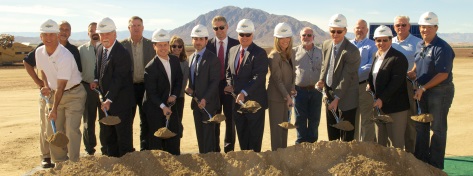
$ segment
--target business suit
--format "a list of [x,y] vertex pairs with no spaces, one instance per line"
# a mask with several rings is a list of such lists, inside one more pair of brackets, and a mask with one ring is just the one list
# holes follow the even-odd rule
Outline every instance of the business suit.
[[[196,53],[194,53],[190,56],[191,60],[189,67],[192,68],[194,62],[197,62],[197,66],[195,73],[193,76],[191,70],[189,74],[189,86],[187,86],[193,90],[193,97],[197,97],[199,101],[205,98],[206,102],[205,108],[213,117],[220,105],[218,91],[220,68],[220,63],[216,55],[210,51],[204,48],[204,52],[200,57],[200,61],[194,61],[199,58],[195,58]],[[199,153],[216,152],[216,147],[215,123],[202,123],[202,121],[209,120],[209,116],[202,110],[198,106],[196,102],[192,100],[191,103],[191,108],[193,111],[195,125],[199,149]],[[194,80],[191,79],[194,75]]]
[[288,130],[280,127],[281,126],[277,125],[283,122],[287,122],[289,109],[287,105],[287,96],[290,96],[291,90],[295,90],[295,77],[296,77],[294,64],[295,62],[294,58],[287,58],[283,60],[283,55],[278,52],[271,52],[268,57],[269,59],[269,66],[271,74],[269,78],[269,81],[267,90],[269,102],[269,115],[271,138],[271,149],[274,151],[279,148],[287,148],[287,136]]
[[178,96],[182,87],[182,72],[180,66],[179,59],[175,56],[169,55],[169,62],[171,69],[171,79],[170,81],[162,61],[157,56],[149,62],[145,68],[145,74],[144,76],[146,89],[143,101],[143,107],[147,115],[148,129],[149,129],[148,138],[148,146],[150,150],[163,150],[175,155],[180,155],[179,143],[182,133],[179,129],[181,125],[179,120],[176,106],[171,107],[172,114],[169,120],[169,124],[168,129],[178,135],[168,139],[161,139],[155,136],[154,137],[154,132],[166,125],[166,118],[160,106],[162,104],[168,106],[167,101],[170,95]]
[[[234,151],[235,137],[236,137],[235,130],[235,125],[233,121],[232,114],[232,110],[234,102],[234,98],[229,94],[225,94],[224,89],[227,85],[226,81],[225,76],[220,80],[218,92],[219,90],[220,104],[218,111],[217,109],[217,114],[222,114],[222,105],[223,107],[223,114],[227,117],[225,122],[226,128],[224,142],[224,152]],[[239,41],[233,38],[227,37],[228,41],[227,42],[226,51],[224,55],[224,63],[222,68],[224,73],[228,65],[228,55],[230,48],[234,46],[239,44]],[[207,49],[218,55],[218,49],[220,45],[215,37],[209,40],[206,46]],[[217,152],[221,152],[220,145],[220,124],[216,124],[216,146]]]
[[[145,88],[144,82],[140,82],[133,80],[135,100],[136,104],[133,106],[132,113],[134,118],[136,111],[136,107],[137,105],[139,110],[140,116],[140,151],[148,149],[148,144],[147,140],[148,138],[147,134],[149,133],[147,122],[146,114],[143,108],[142,104]],[[142,53],[143,59],[142,68],[144,68],[154,57],[156,55],[151,40],[143,37],[142,40]],[[133,59],[138,59],[133,57],[133,51],[132,46],[133,44],[131,38],[127,38],[120,42],[129,53],[130,53],[133,65],[132,68],[134,68],[134,64]]]
[[266,82],[266,77],[268,70],[268,60],[266,51],[260,47],[253,43],[246,48],[243,59],[237,74],[234,64],[236,60],[240,57],[239,53],[241,49],[241,45],[237,45],[231,48],[229,52],[229,61],[228,59],[229,66],[227,67],[226,74],[227,84],[233,86],[234,91],[236,94],[241,93],[243,89],[248,94],[245,98],[245,101],[250,100],[258,102],[263,107],[255,113],[249,113],[241,114],[236,111],[240,108],[240,104],[234,104],[233,115],[241,150],[252,150],[256,152],[260,152],[262,142],[264,127],[265,110],[268,106],[267,94],[265,86]]
[[[407,111],[410,107],[408,97],[406,79],[406,71],[408,67],[408,63],[406,57],[399,51],[391,47],[386,54],[383,60],[381,61],[378,55],[375,59],[368,79],[371,90],[375,93],[376,98],[381,99],[382,103],[381,111],[393,118],[393,123],[386,124],[377,122],[378,130],[378,143],[382,145],[386,146],[388,142],[387,140],[388,136],[393,146],[397,148],[404,148],[404,136],[407,123]],[[377,73],[376,80],[374,80],[373,73],[378,61],[382,62]]]
[[[342,114],[341,118],[348,121],[353,125],[355,124],[356,109],[358,105],[358,69],[360,61],[360,56],[358,48],[351,43],[345,38],[344,38],[337,53],[334,57],[335,61],[333,73],[332,85],[329,87],[326,80],[327,76],[334,43],[332,39],[326,40],[323,44],[322,49],[323,59],[322,64],[323,62],[320,79],[325,82],[325,91],[332,101],[335,96],[339,98],[338,107],[337,109],[341,110]],[[337,123],[331,112],[326,107],[327,128],[328,130],[329,140],[337,140],[341,137],[343,141],[350,141],[354,139],[354,131],[348,131],[341,134],[341,131],[331,126]],[[336,111],[339,116],[341,115]]]
[[121,123],[111,126],[100,124],[100,137],[102,145],[102,153],[108,156],[120,157],[124,155],[125,153],[133,151],[132,140],[132,107],[135,103],[134,95],[129,92],[133,92],[132,73],[131,65],[132,61],[130,56],[126,49],[116,40],[111,49],[104,66],[102,66],[102,56],[105,48],[101,45],[98,46],[97,55],[97,60],[95,72],[95,79],[98,80],[99,88],[103,94],[104,101],[108,99],[112,101],[108,113],[111,115],[119,116]]

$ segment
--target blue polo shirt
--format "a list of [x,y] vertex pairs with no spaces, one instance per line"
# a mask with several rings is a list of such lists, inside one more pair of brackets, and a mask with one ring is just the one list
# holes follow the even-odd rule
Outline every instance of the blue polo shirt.
[[397,36],[393,38],[392,43],[392,47],[404,54],[406,56],[408,63],[408,70],[406,71],[412,70],[413,66],[414,68],[415,56],[416,52],[420,51],[419,45],[417,45],[418,43],[422,41],[423,40],[411,34],[409,34],[407,38],[401,42],[398,40]]
[[425,46],[423,41],[418,43],[420,50],[416,55],[415,59],[416,67],[417,82],[423,85],[429,82],[433,77],[439,73],[449,73],[448,78],[438,85],[451,83],[453,79],[452,75],[453,61],[455,55],[453,50],[449,44],[440,38],[436,35],[432,41],[429,45]]
[[355,41],[355,39],[349,41],[353,44],[359,49],[360,53],[360,65],[358,70],[359,82],[363,81],[368,79],[371,69],[373,62],[373,58],[378,49],[377,48],[374,41],[370,39],[366,38],[359,42]]

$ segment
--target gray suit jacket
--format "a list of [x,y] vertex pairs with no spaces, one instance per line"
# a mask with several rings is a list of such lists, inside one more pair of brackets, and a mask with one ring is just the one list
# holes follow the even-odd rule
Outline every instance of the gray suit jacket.
[[268,88],[267,90],[268,94],[268,99],[272,101],[283,102],[287,101],[286,97],[290,94],[290,91],[295,89],[295,77],[296,77],[294,64],[295,62],[294,58],[288,58],[292,61],[290,62],[287,60],[283,60],[280,53],[276,52],[273,52],[268,55],[269,61],[269,66],[271,74],[270,73]]
[[[191,79],[192,74],[189,70],[189,82],[188,87],[193,89],[193,96],[198,98],[200,101],[203,97],[206,101],[206,109],[212,114],[217,111],[218,107],[220,104],[218,86],[219,88],[220,76],[220,62],[217,56],[209,50],[206,49],[201,57],[194,79],[194,84]],[[192,65],[195,53],[189,56],[191,59],[189,63],[189,69]],[[197,104],[192,99],[191,108],[194,109]]]
[[[351,43],[345,37],[343,41],[338,52],[335,58],[335,64],[332,83],[332,91],[328,92],[333,96],[336,96],[340,98],[339,102],[338,107],[343,111],[349,110],[358,107],[358,93],[359,89],[358,70],[360,63],[360,54],[358,48]],[[322,50],[323,57],[321,74],[320,75],[320,79],[326,83],[327,72],[329,68],[328,67],[329,62],[331,57],[333,41],[332,39],[327,40],[323,43]]]
[[[143,69],[156,55],[156,53],[153,47],[152,41],[148,39],[143,37]],[[120,42],[125,48],[129,53],[132,59],[133,59],[132,44],[131,38],[128,38],[121,41]],[[133,61],[132,64],[134,63]],[[133,66],[132,67],[133,69]]]

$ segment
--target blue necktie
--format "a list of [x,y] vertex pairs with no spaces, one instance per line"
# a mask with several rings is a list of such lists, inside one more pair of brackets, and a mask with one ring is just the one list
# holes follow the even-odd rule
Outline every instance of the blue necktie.
[[327,77],[327,86],[330,87],[332,86],[333,80],[333,76],[335,64],[335,61],[337,53],[337,48],[334,46],[332,50],[332,55],[331,55],[329,67]]
[[104,49],[104,51],[102,55],[102,59],[101,66],[100,75],[101,77],[104,73],[105,67],[105,65],[107,61],[107,55],[108,49]]
[[196,75],[198,65],[200,56],[199,54],[196,54],[193,60],[194,61],[191,68],[192,81],[193,85],[195,84],[194,79]]

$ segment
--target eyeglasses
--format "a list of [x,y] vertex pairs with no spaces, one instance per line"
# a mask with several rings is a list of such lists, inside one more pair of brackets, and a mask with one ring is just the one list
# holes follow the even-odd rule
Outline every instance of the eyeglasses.
[[309,37],[312,37],[312,34],[302,34],[302,37],[307,37],[305,36]]
[[172,48],[176,48],[176,47],[180,49],[184,47],[181,45],[171,45]]
[[375,41],[378,43],[384,42],[385,43],[389,41],[389,39],[376,39]]
[[218,29],[223,30],[225,29],[225,26],[220,26],[218,27],[213,27],[214,32],[215,31],[218,31]]
[[239,36],[242,37],[249,37],[253,34],[251,33],[239,33]]
[[333,34],[335,33],[339,34],[343,33],[343,30],[333,30],[329,31]]
[[395,27],[401,27],[399,26],[405,27],[408,25],[406,24],[395,24]]

